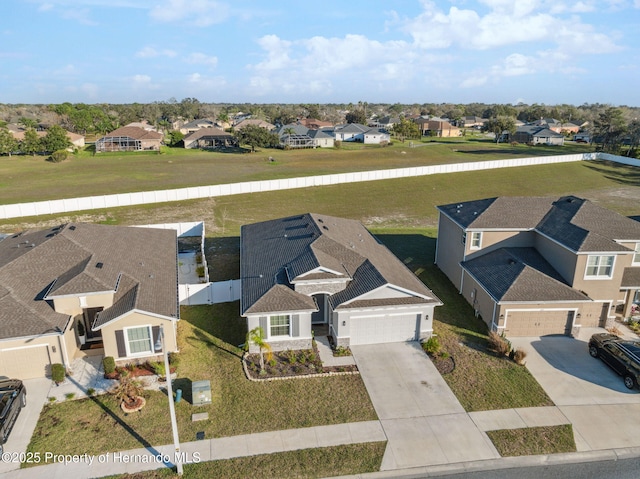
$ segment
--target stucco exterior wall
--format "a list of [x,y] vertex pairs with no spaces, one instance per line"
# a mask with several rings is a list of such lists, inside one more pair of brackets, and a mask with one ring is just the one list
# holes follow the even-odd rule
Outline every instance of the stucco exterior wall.
[[[54,307],[54,311],[74,316],[82,313],[84,308],[104,307],[105,309],[112,306],[114,294],[112,291],[108,293],[104,293],[81,296],[71,296],[56,298],[53,299]],[[81,304],[81,297],[85,298],[85,302]]]
[[[270,334],[269,327],[264,331],[266,340],[274,351],[279,351],[289,349],[307,349],[311,347],[312,333],[311,316],[310,312],[280,312],[273,315],[282,314],[298,315],[298,322],[299,332],[298,336],[290,336],[289,338],[278,336],[273,338]],[[261,317],[270,317],[266,314],[261,315],[251,315],[247,316],[247,326],[249,331],[259,326]],[[251,344],[248,352],[253,353],[259,352],[259,349]],[[302,345],[309,345],[304,347],[299,347]]]
[[[575,278],[577,257],[574,253],[570,251],[544,236],[537,234],[535,238],[535,247],[542,256],[556,269],[569,285],[573,284]],[[585,272],[583,268],[582,274]]]
[[463,231],[460,226],[455,223],[445,215],[439,212],[439,219],[436,262],[437,265],[453,283],[458,290],[460,286],[461,270],[459,264],[463,259],[465,250],[465,246],[462,242]]
[[535,242],[535,233],[531,231],[481,231],[481,244],[479,249],[472,248],[472,231],[467,231],[467,239],[465,247],[466,256],[465,260],[469,260],[477,256],[482,255],[495,250],[506,247],[533,247]]
[[345,289],[347,285],[347,281],[339,281],[335,282],[303,282],[294,284],[294,291],[310,296],[320,293],[334,294]]
[[[168,352],[178,351],[174,320],[160,318],[148,315],[139,312],[135,312],[105,326],[101,329],[104,346],[104,355],[113,357],[117,360],[123,361],[130,358],[119,357],[116,339],[116,332],[125,328],[139,326],[164,326],[164,343]],[[150,354],[145,357],[154,357],[158,354]],[[136,355],[135,360],[141,357]]]
[[620,286],[625,267],[631,266],[631,262],[632,256],[628,254],[617,254],[614,261],[612,278],[608,279],[586,279],[585,274],[589,255],[585,254],[577,255],[575,274],[573,285],[574,288],[585,292],[594,300],[609,300],[616,301],[620,299]]

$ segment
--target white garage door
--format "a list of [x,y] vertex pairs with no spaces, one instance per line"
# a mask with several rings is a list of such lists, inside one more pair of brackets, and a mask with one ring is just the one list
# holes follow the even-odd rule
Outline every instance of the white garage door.
[[11,378],[25,379],[46,377],[44,376],[50,372],[50,362],[48,350],[46,345],[15,349],[6,349],[0,351],[0,376],[5,376]]
[[560,310],[540,310],[538,311],[532,310],[530,311],[508,311],[505,332],[506,336],[527,336],[531,337],[558,334],[569,334],[571,331],[574,311]]
[[351,345],[375,344],[379,343],[411,341],[415,340],[417,336],[416,332],[419,325],[419,314],[406,314],[393,316],[388,315],[353,317],[351,318],[350,325],[351,336],[350,341]]

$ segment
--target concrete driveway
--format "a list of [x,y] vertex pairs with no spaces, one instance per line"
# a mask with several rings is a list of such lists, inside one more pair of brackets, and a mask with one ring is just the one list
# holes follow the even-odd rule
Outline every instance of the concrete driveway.
[[500,457],[485,433],[481,432],[462,407],[428,357],[417,342],[381,344],[351,347],[358,368],[388,440],[387,446],[380,470],[388,470],[496,458]]
[[[24,381],[27,391],[27,404],[18,417],[7,442],[4,446],[4,451],[8,453],[21,453],[25,452],[33,434],[42,408],[45,403],[51,387],[51,379],[42,378],[40,379],[32,379]],[[11,471],[20,468],[20,462],[6,462],[0,461],[0,473]]]
[[636,390],[630,391],[625,387],[621,378],[599,359],[593,358],[588,354],[588,341],[593,333],[606,331],[598,328],[590,328],[580,332],[578,339],[564,336],[552,336],[529,338],[509,338],[514,348],[522,349],[527,353],[526,366],[557,406],[570,405],[619,404],[640,404],[640,393]]

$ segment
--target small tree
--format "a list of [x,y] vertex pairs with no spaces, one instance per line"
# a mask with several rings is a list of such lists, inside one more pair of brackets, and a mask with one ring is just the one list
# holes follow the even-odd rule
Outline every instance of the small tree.
[[259,348],[260,364],[260,368],[261,372],[264,372],[265,366],[265,360],[264,355],[266,352],[267,360],[270,361],[272,357],[272,351],[271,346],[267,343],[264,331],[262,327],[258,326],[247,333],[245,344],[245,350],[248,351],[251,343],[255,344]]
[[49,129],[41,141],[43,150],[47,152],[54,152],[60,150],[65,150],[73,145],[72,144],[67,135],[67,131],[58,125],[52,125]]
[[20,142],[20,148],[23,153],[28,154],[35,156],[36,152],[42,151],[41,141],[35,130],[32,128],[30,128],[25,131],[24,139]]
[[142,396],[144,389],[143,384],[139,381],[134,379],[129,376],[124,376],[119,380],[119,384],[110,392],[120,401],[126,403],[134,402],[136,397]]
[[495,142],[497,143],[501,140],[502,134],[506,131],[512,137],[516,130],[515,119],[510,117],[504,116],[499,116],[497,117],[491,118],[484,124],[483,130],[489,132],[494,133],[495,137]]
[[0,128],[0,155],[6,155],[11,156],[13,152],[18,151],[18,142],[10,131],[5,128]]

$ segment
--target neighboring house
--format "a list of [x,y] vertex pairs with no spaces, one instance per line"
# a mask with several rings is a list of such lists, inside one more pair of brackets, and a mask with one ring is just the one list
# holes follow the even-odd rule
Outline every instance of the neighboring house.
[[279,136],[280,140],[280,145],[284,148],[299,148],[334,147],[334,137],[330,134],[322,130],[312,129],[306,127],[298,123],[295,124],[289,124],[276,128],[273,132]]
[[432,333],[434,307],[443,304],[412,272],[357,221],[316,214],[305,214],[248,225],[241,227],[241,315],[246,317],[249,330],[261,326],[265,332],[267,341],[274,350],[299,349],[311,348],[314,327],[327,328],[338,346],[408,341],[429,337]]
[[[69,369],[74,359],[86,354],[112,356],[121,364],[154,358],[161,352],[156,347],[160,326],[164,325],[165,340],[169,351],[176,351],[176,324],[179,318],[177,290],[177,250],[176,231],[90,224],[72,223],[49,229],[17,233],[0,241],[0,375],[25,379],[44,376],[50,373],[51,364],[60,363]],[[86,344],[82,344],[78,329],[81,322],[84,328]]]
[[351,142],[361,142],[367,144],[378,144],[384,141],[390,141],[390,136],[388,132],[382,128],[374,127],[373,128],[365,125],[354,123],[337,126],[334,131],[335,140]]
[[161,133],[135,126],[126,126],[117,129],[98,139],[95,144],[95,152],[102,152],[133,151],[154,150],[159,150],[163,137]]
[[422,135],[425,136],[450,137],[457,137],[462,136],[462,130],[456,126],[452,125],[449,121],[434,118],[430,119],[424,117],[420,117],[414,121],[419,127]]
[[306,118],[298,120],[300,124],[310,129],[316,129],[314,130],[323,129],[330,129],[334,127],[333,123],[312,118]]
[[[68,149],[73,150],[73,148],[83,148],[85,145],[85,137],[82,135],[67,131],[66,135],[72,145],[72,147]],[[26,130],[15,125],[7,125],[7,129],[14,137],[18,141],[23,141],[25,133]],[[42,138],[46,136],[47,131],[39,128],[36,132],[39,138]]]
[[395,125],[400,123],[400,119],[396,117],[386,116],[375,120],[369,123],[369,126],[372,127],[382,128],[388,131],[392,130]]
[[541,144],[550,145],[564,145],[564,141],[565,137],[561,134],[555,132],[548,128],[543,126],[527,125],[517,128],[515,133],[513,136],[513,141],[535,145]]
[[248,125],[252,125],[260,127],[270,131],[274,129],[275,125],[263,120],[257,119],[244,119],[237,123],[234,127],[235,130],[240,130]]
[[552,334],[576,334],[581,327],[608,327],[617,307],[623,316],[628,316],[634,302],[640,302],[640,223],[575,196],[557,198],[537,197],[498,197],[439,206],[439,224],[436,254],[436,263],[492,331],[504,332],[507,336],[538,336]]
[[183,139],[184,144],[184,148],[189,149],[200,148],[204,149],[211,148],[216,148],[237,147],[238,145],[237,139],[229,133],[214,127],[210,127],[206,128],[203,128],[190,134]]
[[144,120],[140,122],[132,122],[124,126],[127,127],[135,127],[145,129],[143,130],[158,132],[158,130],[155,126],[150,124],[147,120]]
[[186,136],[204,128],[211,128],[216,127],[216,124],[212,121],[208,119],[196,119],[182,125],[179,129],[179,131]]
[[457,121],[457,126],[464,128],[474,128],[479,129],[483,127],[488,120],[480,117],[474,116],[466,116]]
[[586,143],[590,143],[591,141],[591,134],[587,132],[579,132],[574,135],[573,139],[575,142]]

